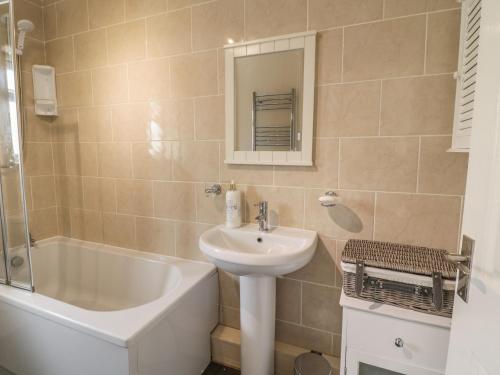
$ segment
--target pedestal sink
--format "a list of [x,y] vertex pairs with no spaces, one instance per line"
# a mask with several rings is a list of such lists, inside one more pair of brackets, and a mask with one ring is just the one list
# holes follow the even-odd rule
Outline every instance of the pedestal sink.
[[317,240],[316,232],[291,228],[277,227],[265,232],[259,231],[257,225],[246,225],[236,229],[229,229],[224,226],[218,226],[204,232],[201,236],[199,242],[200,248],[207,258],[217,266],[240,277],[241,368],[242,375],[272,375],[274,371],[275,311],[276,289],[276,276],[287,274],[303,267],[312,259],[316,248]]

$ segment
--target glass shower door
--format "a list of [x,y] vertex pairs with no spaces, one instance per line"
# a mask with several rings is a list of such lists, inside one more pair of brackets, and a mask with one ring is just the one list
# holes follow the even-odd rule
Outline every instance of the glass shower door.
[[22,155],[22,140],[21,136],[18,91],[18,78],[16,74],[16,52],[14,40],[13,14],[11,1],[0,1],[0,222],[1,248],[3,261],[0,267],[0,281],[24,289],[32,290],[32,280],[30,254],[29,234],[27,224],[27,214],[24,190]]

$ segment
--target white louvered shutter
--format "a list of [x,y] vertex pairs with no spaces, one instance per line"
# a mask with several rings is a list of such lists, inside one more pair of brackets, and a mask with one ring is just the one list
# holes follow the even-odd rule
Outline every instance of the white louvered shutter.
[[470,138],[473,122],[477,67],[479,54],[480,31],[481,17],[481,6],[482,0],[464,0],[462,6],[462,14],[460,44],[460,53],[457,77],[457,87],[454,122],[452,151],[468,151],[470,143]]

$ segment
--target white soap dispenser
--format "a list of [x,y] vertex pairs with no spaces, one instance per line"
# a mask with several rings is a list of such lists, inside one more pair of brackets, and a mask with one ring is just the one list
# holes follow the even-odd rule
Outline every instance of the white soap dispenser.
[[226,193],[226,227],[231,228],[237,228],[242,225],[241,204],[241,192],[237,190],[234,182],[232,179],[229,189]]

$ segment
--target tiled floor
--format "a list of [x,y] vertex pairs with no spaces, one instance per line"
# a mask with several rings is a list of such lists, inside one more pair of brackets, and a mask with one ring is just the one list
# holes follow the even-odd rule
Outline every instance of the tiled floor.
[[240,375],[240,371],[229,368],[213,363],[211,363],[202,375]]

